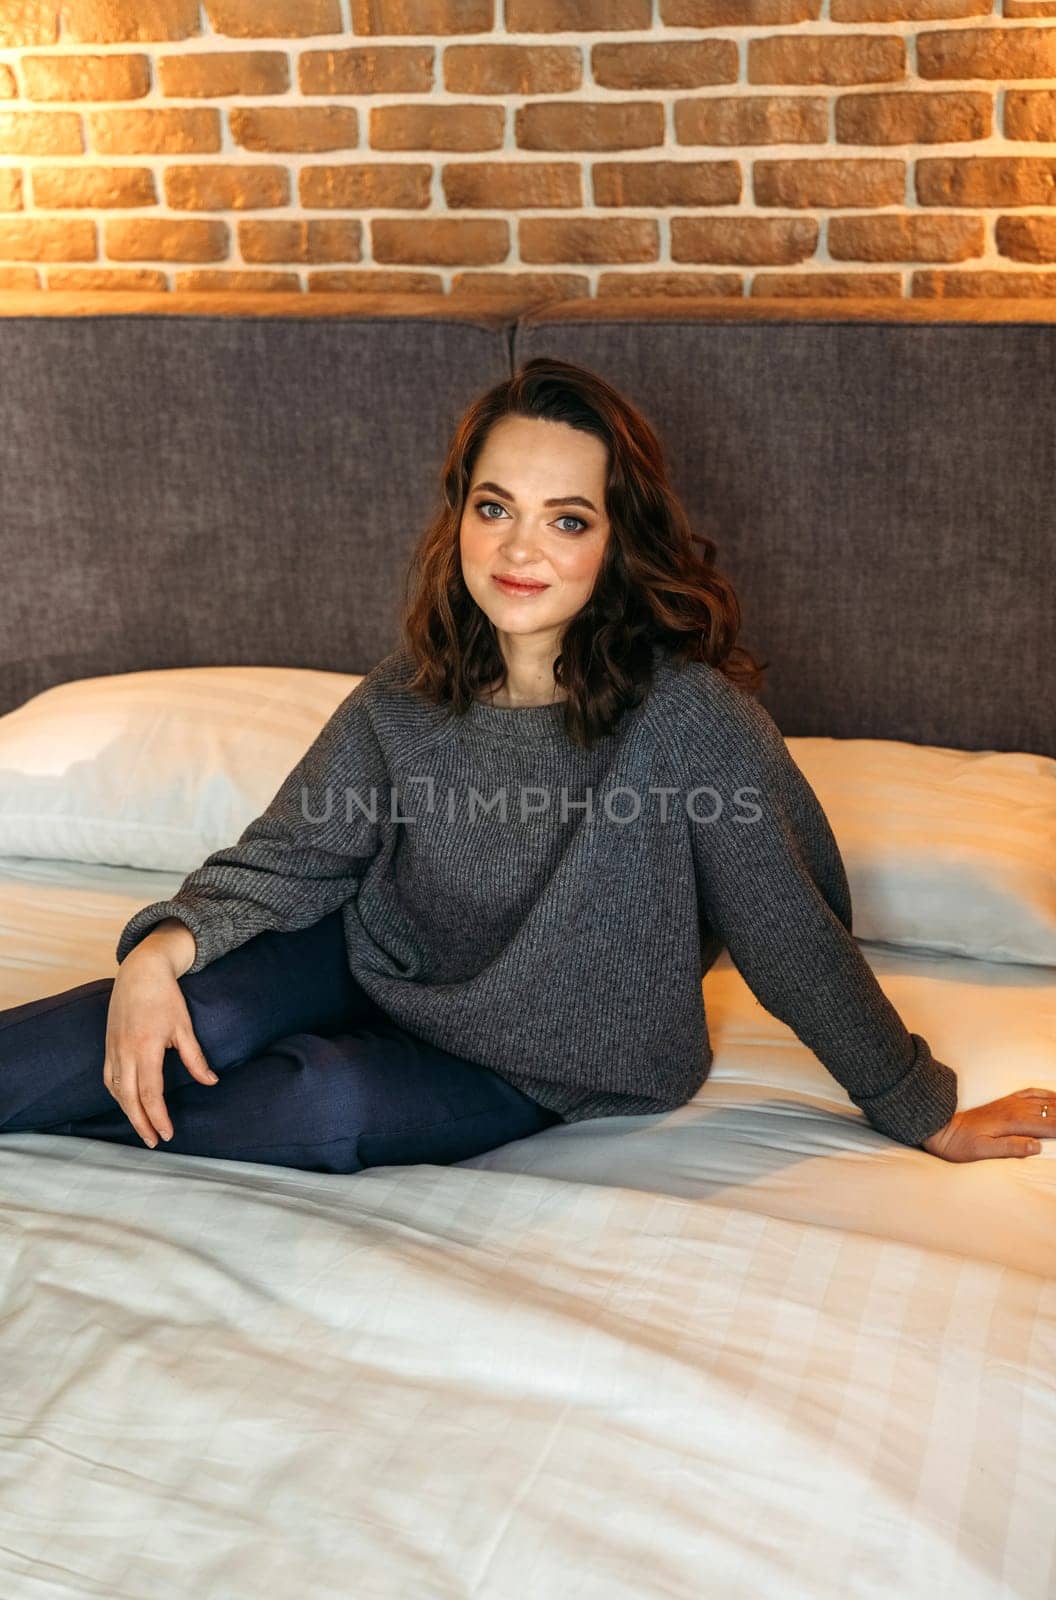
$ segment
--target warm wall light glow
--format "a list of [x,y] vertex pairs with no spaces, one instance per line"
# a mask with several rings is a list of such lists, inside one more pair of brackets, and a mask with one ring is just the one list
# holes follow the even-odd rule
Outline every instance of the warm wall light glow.
[[900,300],[1052,294],[1051,18],[1045,0],[923,5],[718,4],[708,0],[438,0],[410,6],[402,0],[295,0],[54,6],[0,3],[0,289],[458,294],[485,289],[528,300],[651,294],[721,298],[850,296]]

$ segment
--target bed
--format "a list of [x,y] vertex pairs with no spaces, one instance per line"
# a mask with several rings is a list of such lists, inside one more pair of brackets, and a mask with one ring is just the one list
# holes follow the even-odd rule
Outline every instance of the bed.
[[[1042,1600],[1056,1590],[1056,1140],[1037,1158],[951,1165],[877,1134],[807,1048],[759,1006],[724,952],[703,980],[715,1065],[695,1099],[672,1114],[563,1124],[457,1165],[374,1168],[348,1178],[30,1133],[1,1137],[3,1451],[0,1457],[0,1593],[15,1600],[129,1596],[621,1600],[878,1596]],[[584,304],[532,308],[276,296],[221,309],[204,296],[8,296],[0,297],[0,526],[8,578],[0,598],[0,1008],[113,972],[116,935],[133,910],[179,885],[178,856],[115,864],[52,811],[45,833],[18,832],[14,802],[27,775],[4,760],[4,726],[45,692],[140,673],[163,713],[167,673],[189,668],[356,675],[392,648],[404,563],[451,420],[491,375],[541,350],[591,363],[638,398],[670,441],[686,504],[719,544],[745,601],[745,640],[772,661],[768,704],[846,842],[862,950],[902,1016],[958,1074],[961,1107],[1056,1078],[1056,975],[1050,834],[1056,767],[1051,525],[1053,313],[1040,306]],[[868,876],[877,793],[895,794],[917,842],[915,923],[883,918],[909,892],[889,861],[881,882]],[[948,779],[870,789],[856,830],[846,777],[857,740],[905,759],[940,751]],[[971,788],[980,752],[1000,753],[1000,784]],[[935,818],[983,794],[984,809],[942,831]],[[394,485],[379,440],[413,466]],[[921,876],[929,842],[944,879]]]

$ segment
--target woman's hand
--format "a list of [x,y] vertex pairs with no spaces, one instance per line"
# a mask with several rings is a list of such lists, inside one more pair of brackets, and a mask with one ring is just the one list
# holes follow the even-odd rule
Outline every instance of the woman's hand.
[[[180,971],[170,945],[149,937],[128,954],[117,970],[108,1010],[103,1077],[106,1088],[121,1105],[134,1128],[152,1149],[160,1137],[171,1140],[173,1131],[163,1096],[163,1059],[166,1048],[175,1047],[191,1076],[205,1084],[220,1081],[209,1065],[194,1034],[184,996],[178,982]],[[194,957],[182,961],[184,969]]]
[[[1025,1156],[1040,1153],[1040,1139],[1056,1137],[1056,1089],[1029,1088],[1014,1092],[998,1099],[953,1115],[949,1122],[923,1141],[922,1149],[947,1161],[965,1162],[996,1157]],[[1042,1117],[1042,1107],[1047,1105],[1047,1115]]]

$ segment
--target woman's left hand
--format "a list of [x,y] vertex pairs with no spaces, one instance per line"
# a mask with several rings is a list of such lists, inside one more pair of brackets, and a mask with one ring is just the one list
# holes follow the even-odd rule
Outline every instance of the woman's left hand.
[[[921,1147],[929,1153],[949,1161],[964,1162],[999,1157],[1020,1157],[1041,1153],[1041,1139],[1056,1137],[1056,1089],[1027,1088],[1017,1091],[990,1102],[953,1115],[948,1123],[924,1140]],[[1047,1115],[1042,1115],[1042,1107],[1047,1107]]]

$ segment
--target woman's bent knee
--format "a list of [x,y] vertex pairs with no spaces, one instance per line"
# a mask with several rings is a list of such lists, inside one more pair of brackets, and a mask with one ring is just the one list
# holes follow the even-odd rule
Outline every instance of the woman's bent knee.
[[208,1060],[218,1071],[257,1054],[282,1037],[307,1030],[322,1034],[382,1015],[350,972],[341,914],[337,912],[308,928],[291,932],[265,931],[199,971],[179,978],[194,1032]]

